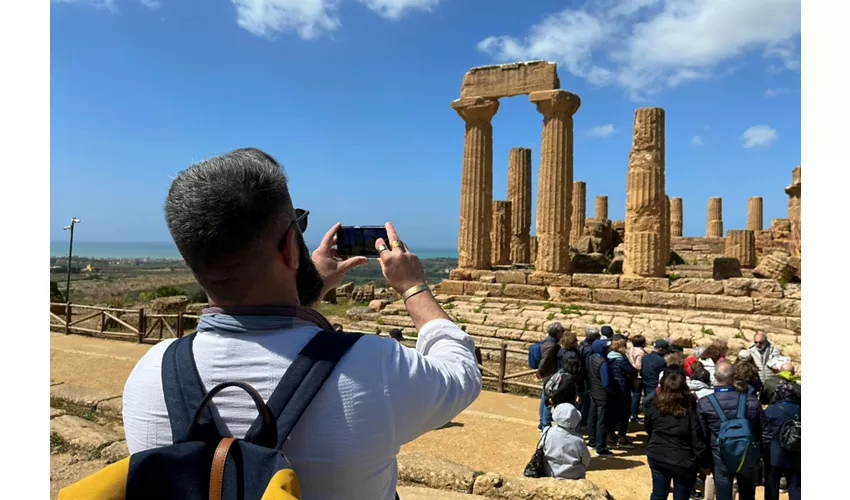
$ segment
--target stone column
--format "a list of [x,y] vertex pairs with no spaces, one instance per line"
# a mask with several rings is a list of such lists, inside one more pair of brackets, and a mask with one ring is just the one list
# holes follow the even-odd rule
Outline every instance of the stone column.
[[580,239],[583,235],[586,218],[586,183],[582,181],[574,181],[572,187],[572,210],[570,236],[570,247],[576,248]]
[[491,119],[499,108],[499,102],[493,99],[475,98],[464,98],[453,101],[451,106],[465,121],[465,133],[462,175],[460,218],[460,227],[458,239],[458,268],[490,269],[491,263],[492,195],[492,132]]
[[750,197],[748,201],[747,218],[747,229],[755,232],[763,230],[763,197]]
[[784,189],[789,198],[788,213],[788,218],[791,224],[791,228],[792,254],[798,257],[801,253],[801,166],[796,166],[792,172],[792,184]]
[[623,270],[625,275],[652,277],[661,277],[665,275],[667,258],[665,238],[669,228],[666,215],[665,174],[665,111],[661,108],[638,108],[635,113],[633,139],[628,169],[625,232],[625,258]]
[[708,201],[708,208],[707,221],[706,238],[723,238],[722,207],[722,198],[718,197],[711,197]]
[[531,262],[536,262],[537,254],[537,236],[530,236],[529,241],[529,250]]
[[670,230],[671,224],[671,202],[669,196],[665,194],[664,215],[665,215],[664,222],[664,231],[665,253],[665,265],[670,262],[671,252],[672,248],[671,243],[671,234]]
[[492,241],[492,265],[508,265],[511,263],[510,256],[512,205],[511,201],[493,200],[493,225],[491,241]]
[[725,256],[736,259],[739,261],[742,268],[751,268],[755,267],[756,261],[755,238],[753,230],[728,230],[726,234],[725,251]]
[[672,197],[670,201],[671,212],[670,217],[670,231],[671,237],[683,237],[683,201],[681,197]]
[[531,149],[525,148],[511,148],[509,155],[507,198],[511,205],[511,231],[510,258],[513,263],[519,263],[528,264],[533,262],[530,251],[531,198],[532,194],[531,177]]
[[580,100],[578,96],[564,90],[530,92],[529,97],[531,102],[536,104],[537,109],[543,116],[543,126],[538,181],[536,231],[538,246],[535,266],[537,271],[561,273],[569,273],[571,268],[569,252],[572,184],[573,180],[573,115],[580,106]]
[[595,209],[594,218],[601,221],[608,219],[608,196],[596,196],[595,203]]

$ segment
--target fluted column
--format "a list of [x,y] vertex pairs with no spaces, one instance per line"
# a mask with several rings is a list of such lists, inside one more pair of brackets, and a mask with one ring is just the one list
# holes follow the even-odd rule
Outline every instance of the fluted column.
[[763,197],[750,197],[748,201],[747,220],[747,229],[754,231],[763,231]]
[[573,115],[580,106],[580,100],[578,96],[564,90],[535,91],[529,94],[530,101],[536,104],[537,109],[543,116],[543,126],[538,181],[536,230],[537,240],[537,256],[535,262],[536,270],[546,272],[569,273],[571,268],[569,252],[572,184],[573,178]]
[[598,220],[608,220],[608,197],[601,195],[595,197],[595,207],[594,218]]
[[531,200],[532,193],[531,178],[531,149],[525,148],[511,148],[509,155],[507,198],[511,205],[511,231],[510,258],[513,263],[521,263],[525,264],[532,263],[530,248]]
[[665,259],[665,265],[670,262],[671,253],[672,247],[670,227],[671,227],[671,202],[669,196],[665,194],[664,215],[664,227]]
[[536,262],[538,246],[537,248],[537,236],[531,236],[529,240],[529,250],[531,262]]
[[507,265],[511,263],[510,256],[512,204],[511,201],[493,200],[493,225],[491,241],[492,241],[492,265]]
[[583,235],[586,218],[586,183],[582,181],[574,181],[572,187],[572,210],[570,236],[570,247],[576,248],[580,239]]
[[788,218],[791,224],[792,254],[799,256],[801,253],[801,166],[796,166],[792,172],[792,184],[784,189],[789,198],[788,213]]
[[756,261],[755,238],[753,230],[746,230],[728,230],[726,234],[725,251],[725,256],[738,259],[742,268],[751,268],[755,267]]
[[683,237],[683,201],[681,197],[672,197],[670,201],[671,212],[670,217],[670,231],[671,237]]
[[465,120],[465,131],[461,194],[460,225],[458,240],[458,267],[464,268],[489,269],[491,264],[492,195],[492,129],[491,120],[499,106],[499,102],[493,99],[475,98],[464,98],[453,101],[451,106]]
[[630,153],[628,170],[625,231],[625,259],[623,269],[624,274],[651,277],[663,277],[666,271],[667,253],[666,236],[669,230],[666,213],[665,174],[665,111],[661,108],[638,108],[635,113],[632,148]]
[[706,236],[708,238],[723,238],[722,206],[722,198],[718,197],[711,197],[708,201],[707,223]]

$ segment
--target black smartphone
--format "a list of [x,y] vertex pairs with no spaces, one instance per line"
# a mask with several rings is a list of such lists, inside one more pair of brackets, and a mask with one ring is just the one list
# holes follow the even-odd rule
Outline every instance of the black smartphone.
[[375,247],[375,243],[378,238],[383,238],[389,247],[389,241],[387,232],[384,226],[341,226],[337,233],[337,253],[341,258],[345,258],[357,256],[374,257],[378,257],[379,253]]

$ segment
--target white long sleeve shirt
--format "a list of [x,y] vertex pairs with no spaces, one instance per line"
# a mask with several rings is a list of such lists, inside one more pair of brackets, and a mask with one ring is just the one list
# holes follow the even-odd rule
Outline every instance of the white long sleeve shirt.
[[[391,339],[368,335],[360,339],[342,359],[295,427],[283,450],[297,473],[303,500],[358,499],[394,499],[397,485],[397,454],[401,445],[449,422],[476,399],[481,389],[481,377],[475,357],[473,339],[449,320],[440,319],[429,322],[420,329],[415,351]],[[298,353],[319,330],[315,324],[295,319],[295,328],[283,330],[264,330],[235,333],[222,330],[198,332],[193,345],[194,358],[201,378],[207,390],[224,381],[242,381],[250,383],[266,401]],[[151,348],[137,364],[126,383],[123,398],[123,416],[127,442],[130,453],[173,444],[161,379],[161,364],[164,351],[171,341],[164,341]],[[254,404],[245,392],[231,387],[215,397],[216,423],[223,436],[244,437],[257,414]]]

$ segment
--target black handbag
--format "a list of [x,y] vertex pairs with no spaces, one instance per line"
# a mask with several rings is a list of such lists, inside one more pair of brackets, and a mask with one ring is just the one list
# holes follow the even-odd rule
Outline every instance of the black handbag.
[[549,428],[545,429],[537,446],[531,458],[526,466],[523,474],[525,477],[536,478],[545,477],[544,467],[545,461],[545,456],[543,448],[543,443]]

